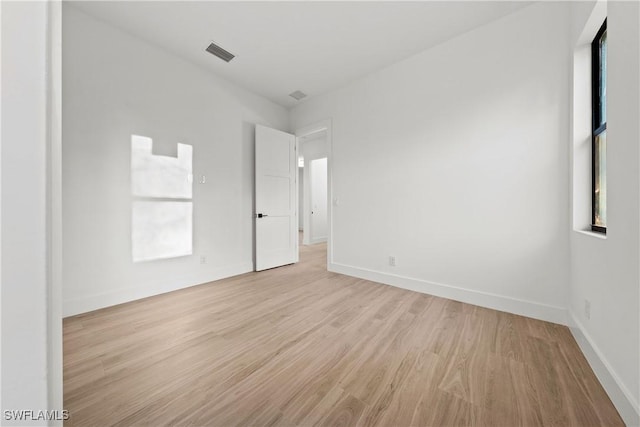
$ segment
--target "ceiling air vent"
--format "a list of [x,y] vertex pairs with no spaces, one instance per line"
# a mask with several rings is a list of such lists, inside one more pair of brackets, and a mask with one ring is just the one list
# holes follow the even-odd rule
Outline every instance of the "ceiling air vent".
[[299,90],[297,90],[293,92],[288,95],[297,100],[300,100],[306,97],[307,95]]
[[206,49],[206,51],[214,55],[227,62],[231,61],[235,56],[229,52],[212,42]]

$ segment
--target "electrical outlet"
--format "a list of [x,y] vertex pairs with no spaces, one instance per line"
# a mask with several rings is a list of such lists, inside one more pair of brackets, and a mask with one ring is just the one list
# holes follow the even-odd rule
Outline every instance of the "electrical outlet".
[[207,262],[206,256],[202,255],[201,257],[200,255],[200,264],[206,264]]
[[591,304],[590,300],[585,299],[584,302],[584,312],[586,319],[590,319],[591,313]]
[[389,256],[389,265],[393,267],[397,266],[396,265],[396,260],[395,256]]

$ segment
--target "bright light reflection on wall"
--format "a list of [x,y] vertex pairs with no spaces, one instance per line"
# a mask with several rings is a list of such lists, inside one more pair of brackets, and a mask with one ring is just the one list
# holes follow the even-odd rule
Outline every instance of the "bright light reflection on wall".
[[132,193],[134,200],[132,206],[132,257],[134,262],[177,257],[192,254],[192,222],[193,212],[192,191],[192,145],[178,143],[177,157],[152,154],[153,139],[143,136],[131,135],[131,155]]
[[132,225],[133,257],[134,262],[182,256],[192,254],[192,202],[152,201],[133,201]]
[[143,197],[176,198],[190,199],[192,195],[192,145],[178,143],[177,157],[172,157],[152,154],[153,140],[147,137],[132,135],[132,161],[131,165],[132,179],[132,195]]

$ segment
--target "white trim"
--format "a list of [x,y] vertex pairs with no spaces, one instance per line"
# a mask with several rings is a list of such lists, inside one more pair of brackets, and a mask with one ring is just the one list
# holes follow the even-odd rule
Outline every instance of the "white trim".
[[65,300],[63,306],[64,307],[63,316],[67,317],[136,300],[207,283],[214,281],[247,273],[253,271],[253,266],[252,262],[248,262],[221,268],[213,274],[208,273],[186,283],[176,285],[176,278],[168,278],[160,282],[156,282],[152,285],[133,288],[122,288],[100,294]]
[[329,266],[329,271],[373,281],[409,290],[463,302],[515,314],[568,326],[571,332],[591,367],[627,426],[632,427],[640,427],[640,407],[598,347],[594,343],[574,314],[565,308],[483,292],[392,274],[332,262]]
[[413,278],[345,265],[332,262],[329,266],[329,271],[356,277],[381,283],[405,289],[458,301],[546,321],[564,325],[567,325],[568,315],[565,308],[484,292]]
[[310,125],[305,126],[298,129],[294,133],[296,137],[302,137],[306,136],[326,130],[329,130],[331,127],[331,119],[325,119]]
[[603,354],[573,312],[569,310],[570,319],[572,323],[570,330],[592,369],[616,408],[625,423],[629,427],[636,427],[640,426],[640,406],[633,398],[631,394]]
[[592,238],[596,238],[601,240],[605,240],[607,239],[606,234],[585,230],[574,229],[573,231],[576,233],[584,235]]

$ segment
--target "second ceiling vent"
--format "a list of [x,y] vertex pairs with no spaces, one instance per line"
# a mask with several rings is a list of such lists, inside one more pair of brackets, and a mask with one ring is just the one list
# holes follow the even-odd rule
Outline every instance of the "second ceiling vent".
[[227,62],[231,61],[235,56],[226,50],[212,42],[211,42],[209,46],[205,50],[210,53]]
[[297,100],[300,100],[306,97],[307,95],[301,91],[299,90],[297,90],[293,92],[288,95]]

